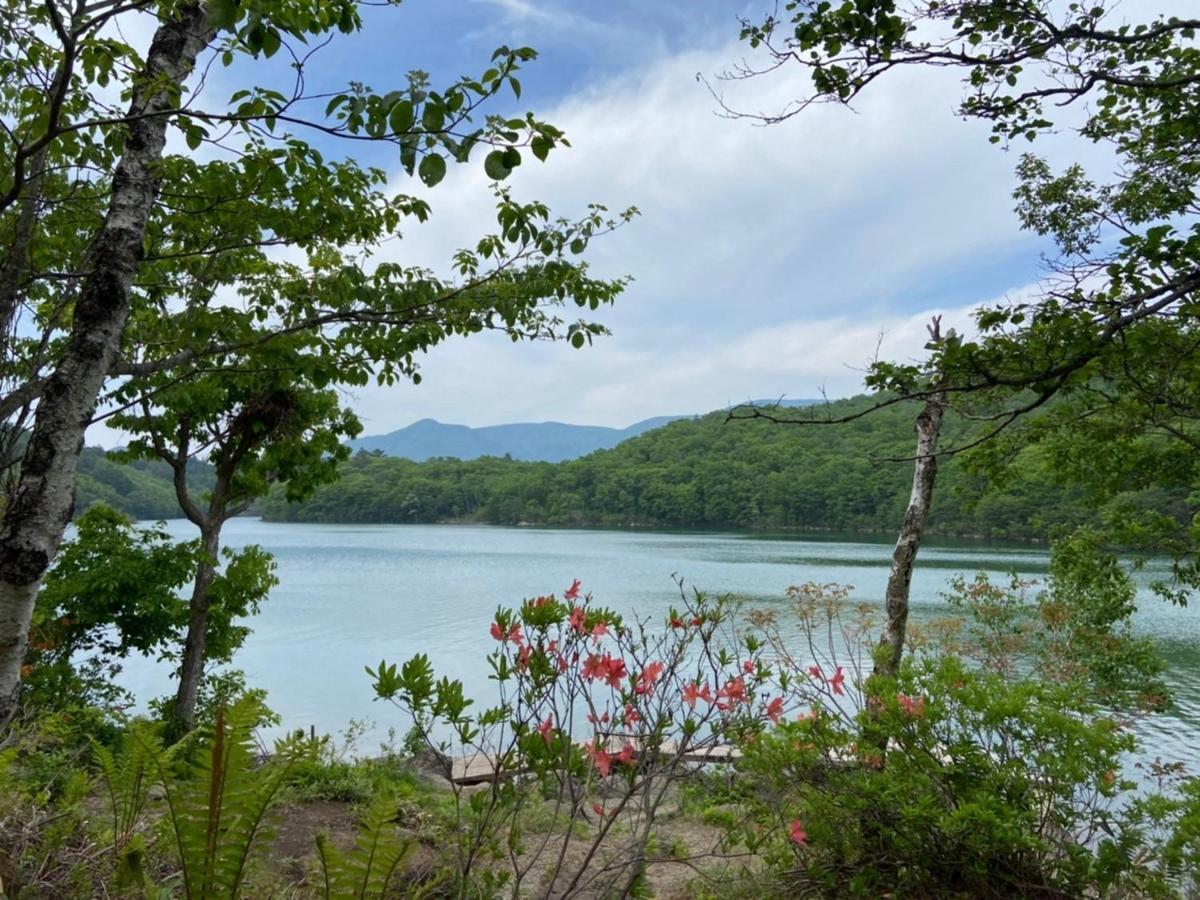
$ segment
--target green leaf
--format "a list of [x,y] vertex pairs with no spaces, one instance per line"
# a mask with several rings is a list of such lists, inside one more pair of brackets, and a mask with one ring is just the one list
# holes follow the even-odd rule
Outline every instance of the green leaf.
[[439,155],[431,154],[425,156],[422,160],[419,167],[419,177],[426,186],[432,187],[439,183],[445,176],[447,167],[445,160]]
[[487,155],[484,165],[485,171],[489,178],[499,181],[507,178],[511,173],[513,167],[507,163],[506,151],[502,150],[494,150]]
[[407,100],[401,100],[393,106],[389,114],[389,123],[391,130],[394,134],[404,134],[410,131],[415,121],[415,114],[413,104]]

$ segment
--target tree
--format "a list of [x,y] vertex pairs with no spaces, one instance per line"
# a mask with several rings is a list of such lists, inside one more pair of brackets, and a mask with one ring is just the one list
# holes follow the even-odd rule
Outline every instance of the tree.
[[[938,470],[938,447],[947,399],[945,390],[934,390],[928,394],[915,423],[917,439],[911,492],[892,557],[884,600],[886,618],[880,642],[881,651],[875,662],[875,674],[895,678],[899,673],[906,634],[912,576],[932,504]],[[928,348],[935,351],[943,341],[939,316],[934,318],[928,329],[930,337]]]
[[[1039,297],[978,310],[978,338],[941,345],[920,365],[876,363],[868,385],[889,392],[878,405],[925,399],[938,390],[929,375],[943,376],[949,403],[979,423],[973,434],[939,451],[947,455],[987,444],[1001,464],[1021,439],[1076,441],[1075,459],[1088,455],[1091,464],[1062,470],[1109,498],[1122,491],[1122,467],[1137,457],[1144,472],[1159,468],[1172,487],[1195,483],[1196,469],[1177,465],[1181,452],[1194,457],[1200,408],[1195,360],[1200,282],[1200,91],[1200,50],[1194,39],[1200,19],[1156,16],[1142,23],[1118,22],[1106,2],[1057,4],[1036,0],[995,3],[970,0],[875,0],[838,4],[803,0],[760,22],[743,21],[742,38],[761,54],[729,75],[748,79],[786,68],[803,69],[810,87],[789,106],[763,118],[779,122],[818,102],[851,104],[879,80],[907,67],[962,69],[966,91],[958,112],[991,123],[993,143],[1032,140],[1051,128],[1073,128],[1082,142],[1105,145],[1116,158],[1115,175],[1102,182],[1077,163],[1057,171],[1043,158],[1026,152],[1017,166],[1016,210],[1024,227],[1053,239],[1058,251]],[[1177,556],[1176,576],[1193,587],[1200,585],[1194,554],[1200,541],[1191,504],[1181,519],[1141,521],[1122,535],[1152,550],[1169,546]],[[1095,442],[1120,431],[1125,453],[1097,454]],[[1174,531],[1175,543],[1164,546],[1164,533]]]
[[[499,48],[486,71],[437,90],[417,71],[383,94],[356,82],[334,93],[309,89],[315,55],[330,37],[362,27],[355,0],[254,2],[33,2],[12,1],[0,19],[0,334],[5,335],[0,362],[3,461],[12,475],[0,530],[0,724],[12,717],[35,594],[71,516],[75,468],[85,430],[100,409],[128,400],[149,376],[169,372],[181,380],[212,371],[215,360],[299,333],[319,336],[327,355],[356,363],[334,380],[355,384],[417,376],[418,355],[449,336],[496,328],[516,338],[569,338],[577,347],[604,330],[592,321],[566,322],[549,308],[569,302],[594,310],[618,294],[624,281],[592,279],[578,260],[590,238],[616,224],[597,206],[576,222],[554,219],[546,207],[498,192],[497,231],[454,255],[450,274],[370,260],[372,246],[398,234],[402,221],[429,217],[427,201],[386,191],[386,173],[328,153],[364,142],[393,146],[405,171],[431,188],[444,178],[449,162],[466,163],[480,154],[488,176],[501,181],[522,161],[524,148],[540,161],[566,140],[558,129],[533,117],[479,116],[505,89],[520,93],[519,69],[536,55],[528,48]],[[224,101],[207,98],[202,72],[213,64],[264,79],[266,87],[249,83]],[[144,56],[119,37],[124,21],[150,13],[159,23]],[[170,135],[180,136],[192,153],[167,152]],[[268,251],[281,245],[297,250],[285,259]]]
[[[341,408],[336,391],[311,388],[311,361],[295,349],[296,340],[275,342],[255,360],[222,360],[217,374],[179,379],[170,370],[147,380],[155,387],[153,402],[143,394],[134,410],[114,417],[114,424],[135,436],[121,455],[127,459],[158,458],[170,465],[177,499],[184,514],[200,531],[199,560],[188,605],[189,613],[173,719],[178,734],[194,727],[197,696],[203,674],[210,631],[210,602],[221,552],[220,537],[225,521],[242,513],[276,484],[282,485],[289,500],[305,499],[319,485],[336,479],[338,465],[351,455],[343,440],[356,436],[362,428],[353,413]],[[214,485],[201,497],[196,496],[187,476],[190,462],[204,458],[214,469]],[[262,570],[271,558],[260,553]]]

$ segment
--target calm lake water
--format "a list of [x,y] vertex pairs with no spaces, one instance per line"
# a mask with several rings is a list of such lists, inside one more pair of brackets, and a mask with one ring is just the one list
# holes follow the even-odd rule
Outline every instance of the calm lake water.
[[[483,657],[495,645],[487,632],[497,605],[515,606],[524,598],[562,590],[578,577],[597,602],[621,611],[660,619],[679,594],[672,575],[709,593],[732,592],[761,604],[781,604],[786,587],[808,581],[853,585],[853,599],[881,603],[892,544],[859,538],[561,530],[459,526],[371,526],[268,523],[244,517],[227,523],[223,537],[229,547],[257,543],[276,556],[280,583],[253,623],[253,632],[236,661],[290,728],[311,726],[337,734],[354,718],[374,723],[360,749],[369,753],[391,725],[402,735],[409,725],[394,708],[374,701],[364,666],[427,653],[438,673],[463,679],[469,694],[484,700],[492,696]],[[1144,591],[1136,619],[1137,629],[1155,638],[1168,662],[1168,677],[1176,697],[1176,709],[1143,724],[1146,757],[1189,762],[1200,759],[1200,608],[1176,608]],[[998,547],[966,542],[936,542],[922,549],[912,588],[912,615],[916,621],[946,614],[942,595],[953,575],[983,572],[1043,577],[1048,554],[1028,547]],[[166,670],[149,661],[130,660],[121,679],[142,700],[169,692]],[[195,536],[186,520],[168,522],[168,531],[181,538]]]

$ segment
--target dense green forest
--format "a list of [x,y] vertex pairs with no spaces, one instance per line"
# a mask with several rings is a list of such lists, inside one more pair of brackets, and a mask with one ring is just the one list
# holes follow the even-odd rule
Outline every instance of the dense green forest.
[[[138,519],[162,519],[179,517],[181,513],[168,466],[163,462],[140,460],[124,463],[112,459],[102,448],[88,447],[80,455],[76,480],[76,509],[81,512],[97,503],[103,503]],[[189,481],[194,487],[202,490],[212,486],[211,466],[195,461],[189,467]]]
[[[759,421],[728,421],[724,410],[693,420],[681,420],[589,456],[557,464],[522,462],[492,457],[469,461],[438,459],[420,462],[361,453],[345,465],[339,482],[321,487],[309,502],[288,505],[278,492],[259,503],[263,516],[274,520],[336,522],[410,522],[471,521],[498,524],[892,531],[898,526],[911,485],[911,464],[878,461],[912,454],[914,409],[900,404],[845,425],[798,427]],[[1021,476],[998,489],[953,457],[944,465],[931,527],[938,533],[1040,539],[1059,526],[1087,522],[1097,511],[1080,492],[1058,485],[1030,450]],[[865,397],[834,402],[832,412],[838,415],[866,403]]]

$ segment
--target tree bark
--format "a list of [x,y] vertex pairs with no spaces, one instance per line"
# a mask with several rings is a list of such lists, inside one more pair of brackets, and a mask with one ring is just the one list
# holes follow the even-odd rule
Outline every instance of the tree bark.
[[945,391],[938,391],[928,397],[916,421],[917,451],[910,497],[892,559],[885,595],[885,610],[886,618],[874,671],[876,675],[894,676],[898,674],[906,633],[912,575],[932,500],[937,471],[937,447],[947,399]]
[[13,323],[30,267],[30,251],[42,197],[47,148],[43,147],[36,152],[30,161],[31,171],[20,197],[20,208],[3,262],[0,266],[0,338],[4,345],[3,360],[6,365],[10,360],[9,341]]
[[[885,594],[885,623],[874,667],[874,675],[895,677],[899,672],[906,634],[912,575],[932,501],[937,471],[939,438],[948,397],[945,390],[935,383],[935,389],[927,397],[916,422],[917,445],[911,493],[892,558]],[[941,316],[935,316],[927,328],[930,336],[929,349],[935,349],[942,341]],[[952,328],[948,337],[955,335]]]
[[177,91],[193,68],[198,55],[213,37],[205,3],[187,3],[156,31],[128,111],[127,133],[122,158],[114,173],[109,210],[89,249],[84,281],[76,305],[68,344],[42,392],[16,490],[0,524],[0,726],[8,722],[17,710],[20,676],[36,594],[73,512],[76,464],[101,388],[117,355],[130,309],[130,287],[143,256],[146,225],[159,190],[158,164],[163,154],[170,111],[178,105]]
[[173,715],[172,731],[174,737],[180,737],[195,727],[195,715],[199,686],[203,678],[210,589],[215,577],[220,545],[221,521],[211,522],[202,529],[201,542],[203,555],[198,566],[189,607],[190,613],[183,654],[179,671],[179,682]]

